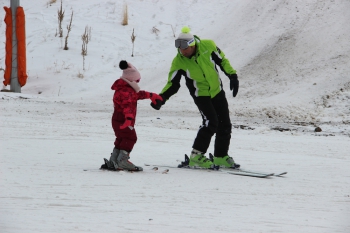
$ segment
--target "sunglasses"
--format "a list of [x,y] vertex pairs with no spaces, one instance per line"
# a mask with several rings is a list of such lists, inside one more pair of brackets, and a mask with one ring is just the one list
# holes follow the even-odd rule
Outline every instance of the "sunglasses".
[[192,39],[189,41],[182,39],[176,39],[175,42],[175,47],[177,48],[184,49],[188,48],[190,44],[194,42],[194,39]]

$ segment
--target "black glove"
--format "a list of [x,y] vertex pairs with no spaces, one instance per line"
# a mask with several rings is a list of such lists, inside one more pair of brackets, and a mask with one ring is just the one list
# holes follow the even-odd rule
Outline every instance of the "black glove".
[[161,96],[163,100],[162,102],[160,99],[156,99],[155,102],[156,100],[156,104],[153,104],[153,102],[150,104],[154,109],[159,110],[160,110],[161,106],[166,103],[164,102],[166,101],[163,95],[162,94],[158,95]]
[[233,90],[233,97],[237,97],[236,96],[238,92],[239,86],[239,82],[237,74],[231,74],[230,76],[229,74],[230,84],[230,90]]

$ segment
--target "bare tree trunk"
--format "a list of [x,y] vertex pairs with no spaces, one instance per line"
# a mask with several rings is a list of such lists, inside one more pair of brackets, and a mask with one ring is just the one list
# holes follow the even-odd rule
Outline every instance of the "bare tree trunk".
[[67,47],[68,42],[69,32],[71,31],[71,27],[73,15],[73,11],[72,11],[70,23],[67,27],[68,33],[67,31],[67,35],[65,39],[65,45],[64,50],[68,50],[68,45]]

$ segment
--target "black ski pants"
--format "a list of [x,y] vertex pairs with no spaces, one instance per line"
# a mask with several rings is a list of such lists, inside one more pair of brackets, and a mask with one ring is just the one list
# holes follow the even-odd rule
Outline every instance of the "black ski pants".
[[200,127],[196,137],[194,141],[193,148],[202,152],[206,153],[211,141],[212,136],[216,134],[215,142],[214,147],[214,156],[219,157],[223,157],[228,155],[229,145],[230,145],[231,133],[232,125],[230,120],[228,104],[224,90],[217,94],[214,98],[208,97],[193,97],[194,101],[198,108],[202,117],[203,121]]

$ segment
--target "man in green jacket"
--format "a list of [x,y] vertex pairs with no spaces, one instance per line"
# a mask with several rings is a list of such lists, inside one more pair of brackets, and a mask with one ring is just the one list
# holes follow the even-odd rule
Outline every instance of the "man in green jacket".
[[[221,69],[230,80],[230,89],[233,90],[233,97],[237,96],[239,85],[238,77],[235,71],[231,66],[229,61],[212,40],[202,40],[197,36],[191,34],[189,29],[186,25],[175,41],[175,46],[179,52],[173,60],[168,77],[168,82],[159,95],[163,97],[163,101],[158,100],[157,104],[151,104],[153,108],[159,110],[166,101],[179,90],[181,77],[184,76],[186,81],[186,85],[198,108],[203,120],[192,147],[193,147],[190,158],[189,165],[192,166],[206,168],[214,168],[214,166],[227,167],[231,167],[235,168],[239,167],[228,154],[232,125],[230,120],[228,104],[217,67],[218,65]],[[211,139],[214,134],[216,134],[214,149],[214,157],[213,161],[206,158],[205,154],[210,144]]]

